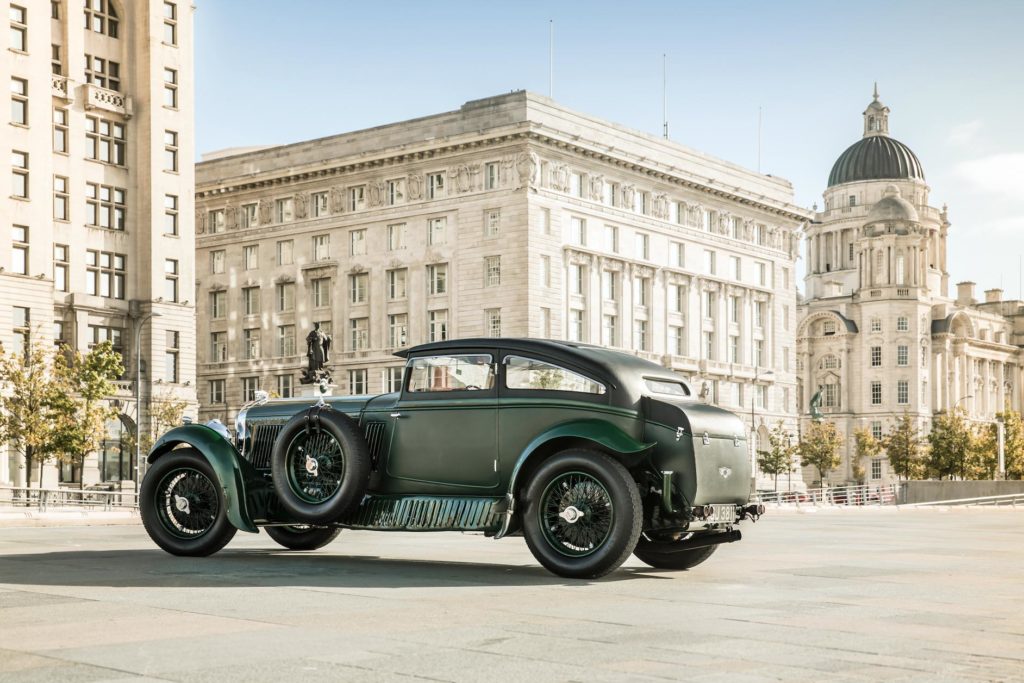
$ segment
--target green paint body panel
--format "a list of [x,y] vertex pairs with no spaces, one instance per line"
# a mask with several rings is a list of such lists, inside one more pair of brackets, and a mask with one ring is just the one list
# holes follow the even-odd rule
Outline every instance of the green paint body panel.
[[150,464],[180,445],[187,444],[200,451],[210,464],[218,478],[226,499],[228,520],[238,529],[255,533],[257,529],[246,507],[246,483],[258,476],[249,463],[242,459],[233,445],[212,429],[203,425],[193,424],[175,428],[167,432],[155,443],[148,456],[148,460]]

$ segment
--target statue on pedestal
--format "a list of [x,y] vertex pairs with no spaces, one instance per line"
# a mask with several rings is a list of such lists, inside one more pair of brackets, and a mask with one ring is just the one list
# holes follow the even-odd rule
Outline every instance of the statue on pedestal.
[[308,368],[304,370],[300,379],[301,384],[310,384],[319,383],[323,380],[330,381],[331,377],[330,373],[325,366],[329,359],[329,352],[332,340],[331,336],[321,331],[319,322],[314,322],[314,328],[306,337],[307,348]]

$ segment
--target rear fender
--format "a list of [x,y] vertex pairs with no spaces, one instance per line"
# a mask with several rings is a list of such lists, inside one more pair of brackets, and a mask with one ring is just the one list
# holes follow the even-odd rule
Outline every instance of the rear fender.
[[176,448],[185,445],[193,447],[203,455],[213,469],[224,494],[227,505],[227,515],[230,522],[238,529],[256,534],[257,530],[247,509],[245,493],[247,481],[254,479],[256,475],[247,461],[242,459],[233,445],[222,437],[219,433],[204,425],[194,424],[174,428],[166,433],[155,443],[146,460],[151,464]]

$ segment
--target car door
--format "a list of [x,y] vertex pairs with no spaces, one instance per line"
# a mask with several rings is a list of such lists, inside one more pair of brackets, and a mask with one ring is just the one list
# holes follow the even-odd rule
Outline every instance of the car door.
[[494,351],[461,351],[410,358],[400,399],[391,415],[393,422],[393,436],[386,473],[394,480],[420,483],[415,487],[399,486],[408,491],[436,493],[492,489],[499,483],[497,453],[497,390],[495,376]]

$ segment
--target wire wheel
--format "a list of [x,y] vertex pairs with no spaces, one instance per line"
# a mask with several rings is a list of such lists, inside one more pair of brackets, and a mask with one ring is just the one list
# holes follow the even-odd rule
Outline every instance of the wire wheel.
[[320,504],[332,498],[340,489],[345,472],[345,458],[343,450],[338,440],[326,430],[320,430],[310,434],[302,430],[290,443],[287,450],[286,469],[290,487],[303,502],[314,504]]
[[203,536],[214,526],[220,511],[220,495],[214,483],[203,473],[191,468],[178,468],[165,474],[157,488],[158,494],[158,516],[163,527],[174,536],[184,539],[194,539]]
[[574,471],[563,474],[551,481],[544,491],[539,512],[545,539],[557,552],[570,557],[580,557],[588,555],[601,547],[610,535],[614,522],[614,508],[610,494],[599,480],[588,474]]

